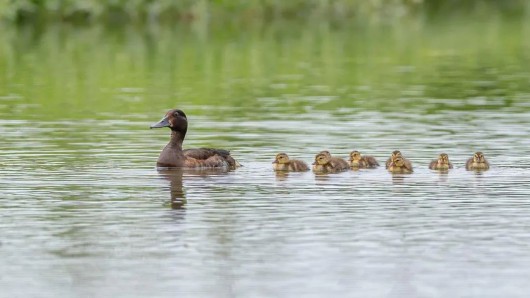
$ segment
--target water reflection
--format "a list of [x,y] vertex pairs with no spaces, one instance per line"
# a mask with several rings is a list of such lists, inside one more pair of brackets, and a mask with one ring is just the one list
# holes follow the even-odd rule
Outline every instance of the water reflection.
[[185,207],[187,201],[183,187],[183,169],[177,168],[173,169],[159,169],[158,172],[159,175],[170,182],[170,207],[173,209],[181,209]]

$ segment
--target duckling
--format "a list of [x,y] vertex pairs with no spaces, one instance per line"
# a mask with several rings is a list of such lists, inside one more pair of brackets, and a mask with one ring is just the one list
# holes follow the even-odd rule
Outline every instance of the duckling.
[[187,131],[188,123],[186,115],[182,110],[177,109],[173,109],[168,111],[160,121],[150,126],[150,128],[156,128],[169,127],[171,131],[171,138],[169,143],[163,149],[157,161],[157,167],[173,167],[196,168],[223,168],[234,169],[241,166],[231,155],[229,151],[221,149],[205,148],[190,149],[182,150],[182,145]]
[[360,152],[355,150],[350,153],[350,157],[349,161],[350,167],[353,169],[366,168],[374,168],[379,166],[379,164],[374,157],[370,156],[361,156]]
[[403,160],[403,161],[407,166],[408,167],[412,169],[412,166],[410,161],[402,156],[402,153],[398,150],[396,150],[392,152],[391,157],[388,158],[385,164],[385,165],[387,169],[389,168],[392,161],[397,157],[401,157]]
[[285,153],[281,153],[277,154],[274,161],[273,162],[273,169],[276,171],[307,171],[310,169],[309,168],[306,163],[300,160],[290,160],[287,154]]
[[312,165],[313,165],[313,172],[338,172],[349,169],[348,163],[344,160],[339,158],[335,158],[330,155],[329,152],[321,152],[315,156],[315,160]]
[[396,156],[390,164],[388,170],[389,172],[394,173],[412,173],[413,171],[411,164],[406,162],[404,158],[400,156]]
[[466,169],[469,170],[488,170],[490,166],[488,161],[485,158],[483,153],[481,152],[476,152],[473,157],[468,159],[466,163]]
[[429,165],[429,169],[434,170],[439,170],[446,171],[450,169],[453,169],[453,166],[449,159],[448,155],[445,153],[441,153],[438,157],[438,159],[436,160],[431,161]]

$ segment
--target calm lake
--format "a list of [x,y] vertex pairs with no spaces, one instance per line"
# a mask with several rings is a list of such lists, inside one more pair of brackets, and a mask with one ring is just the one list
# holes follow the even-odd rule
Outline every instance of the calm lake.
[[[180,25],[175,27],[121,28],[50,26],[44,29],[1,27],[0,44],[0,286],[2,297],[476,297],[527,297],[530,287],[530,20],[513,20],[496,16],[483,20],[412,20],[393,25],[273,24],[208,28],[200,25]],[[228,149],[245,166],[233,172],[157,171],[154,163],[169,138],[169,129],[149,130],[169,108],[181,108],[188,114],[189,128],[184,147],[216,147]],[[381,165],[396,148],[412,161],[416,171],[409,175],[391,175],[383,168],[324,175],[306,173],[275,174],[270,165],[278,151],[311,163],[316,153],[326,149],[343,158],[354,149],[376,157]],[[483,151],[493,167],[483,174],[465,171],[464,162],[476,151]],[[444,174],[428,170],[428,163],[440,153],[447,152],[456,169]]]

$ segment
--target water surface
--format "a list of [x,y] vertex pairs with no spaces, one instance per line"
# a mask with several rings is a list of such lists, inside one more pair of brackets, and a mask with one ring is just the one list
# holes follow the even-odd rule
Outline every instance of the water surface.
[[[109,32],[100,28],[49,28],[43,32],[26,29],[7,30],[0,48],[0,213],[0,286],[5,297],[106,297],[110,296],[201,297],[295,297],[349,296],[354,297],[525,297],[529,291],[530,196],[530,80],[528,22],[498,20],[468,25],[414,23],[391,27],[275,26],[238,31],[191,28]],[[233,172],[158,171],[153,167],[170,131],[147,129],[172,107],[184,109],[190,122],[185,147],[210,146],[227,148],[245,166]],[[310,163],[317,152],[326,149],[343,158],[353,149],[375,156],[382,164],[395,148],[412,160],[416,172],[410,175],[391,175],[382,168],[319,176],[310,172],[279,175],[270,170],[274,155],[281,151]],[[480,149],[493,164],[490,171],[479,173],[465,171],[464,161]],[[428,162],[442,152],[448,153],[456,168],[445,174],[427,170]]]

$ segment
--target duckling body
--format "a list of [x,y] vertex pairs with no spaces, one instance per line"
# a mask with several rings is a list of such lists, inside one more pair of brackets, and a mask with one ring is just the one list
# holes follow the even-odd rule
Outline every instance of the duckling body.
[[304,171],[308,171],[309,169],[308,165],[304,162],[300,160],[293,160],[289,159],[288,155],[284,153],[280,153],[276,155],[275,161],[273,161],[273,169],[276,171],[290,171],[295,172]]
[[349,164],[352,169],[371,168],[375,168],[379,166],[379,164],[375,158],[371,156],[364,156],[358,151],[352,151],[350,154]]
[[157,123],[151,125],[151,128],[156,128],[169,127],[171,130],[171,137],[169,142],[162,151],[157,161],[157,167],[172,167],[195,168],[223,168],[234,169],[241,165],[231,156],[229,151],[223,149],[205,148],[187,149],[182,151],[182,146],[187,130],[188,123],[187,118],[183,111],[178,109],[174,109],[167,112],[165,116]]
[[476,152],[473,157],[467,160],[466,165],[466,169],[469,170],[488,170],[490,166],[489,162],[485,159],[484,154],[481,152]]
[[412,166],[410,163],[406,163],[404,159],[400,156],[396,156],[389,165],[388,170],[389,172],[394,173],[412,173],[413,171]]
[[385,164],[385,166],[388,170],[392,162],[395,158],[400,157],[402,158],[403,162],[408,168],[412,169],[412,165],[410,161],[402,156],[402,153],[398,150],[394,150],[391,155],[387,160]]
[[323,151],[315,156],[315,160],[313,164],[313,171],[319,173],[333,173],[343,171],[349,169],[349,164],[344,159],[332,157],[327,151]]
[[448,155],[444,153],[441,153],[438,158],[437,160],[433,160],[429,165],[429,169],[433,170],[446,171],[450,169],[453,169],[453,166],[449,159]]

